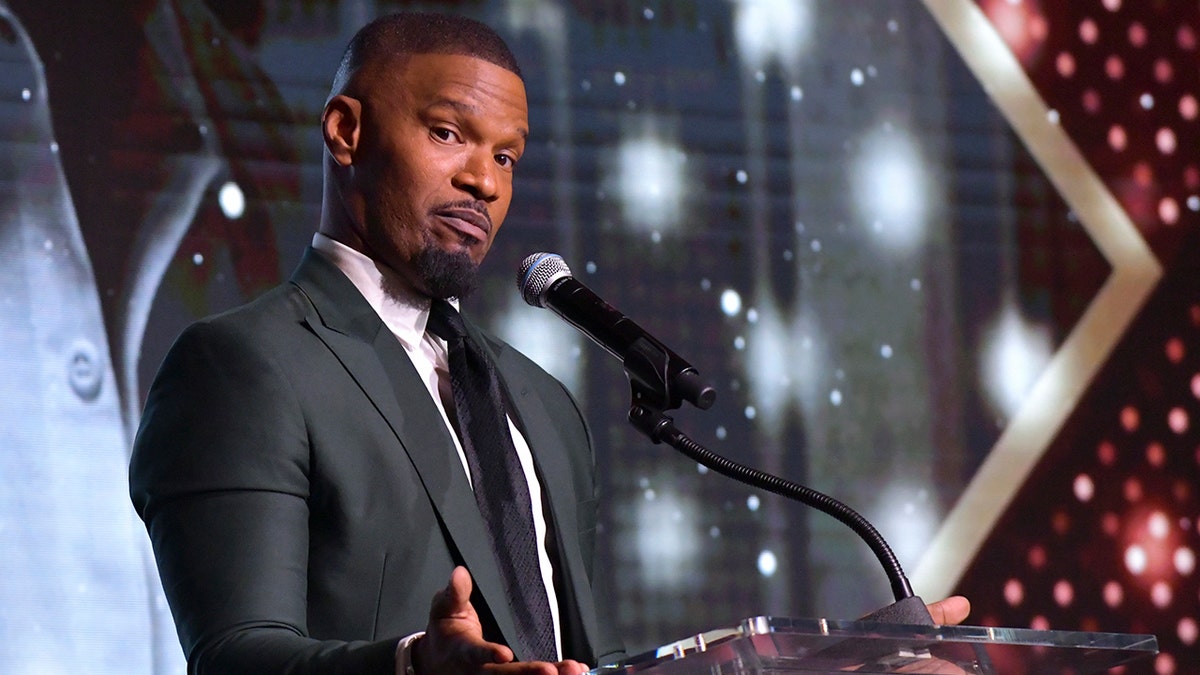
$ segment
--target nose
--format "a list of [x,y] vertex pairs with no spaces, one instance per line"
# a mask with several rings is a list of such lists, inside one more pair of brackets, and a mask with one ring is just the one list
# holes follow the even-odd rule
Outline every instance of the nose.
[[498,168],[492,154],[483,151],[471,152],[460,169],[453,177],[451,182],[456,188],[468,192],[473,198],[489,202],[495,201],[498,197],[498,181],[497,174]]

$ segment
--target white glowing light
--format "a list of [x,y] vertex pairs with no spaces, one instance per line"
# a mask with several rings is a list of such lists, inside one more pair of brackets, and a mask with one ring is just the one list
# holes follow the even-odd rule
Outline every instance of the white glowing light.
[[1169,585],[1162,581],[1152,584],[1150,596],[1152,603],[1157,607],[1161,609],[1167,607],[1171,603],[1173,595],[1172,591]]
[[798,71],[800,64],[800,58],[811,43],[813,24],[809,0],[735,0],[734,29],[738,52],[745,66],[752,71],[763,69],[773,60],[786,69]]
[[835,406],[840,406],[843,401],[843,395],[841,391],[837,389],[833,389],[830,394],[830,403]]
[[1145,550],[1141,547],[1137,545],[1133,545],[1126,549],[1124,557],[1124,561],[1127,568],[1130,572],[1136,575],[1140,575],[1146,569],[1147,563],[1147,556]]
[[759,425],[769,433],[776,433],[780,431],[789,411],[794,404],[803,404],[814,411],[823,405],[822,398],[828,395],[828,389],[822,383],[827,363],[827,352],[821,330],[803,315],[794,317],[789,324],[784,322],[781,309],[771,301],[755,302],[759,320],[746,326],[746,368],[753,399],[757,405]]
[[925,545],[933,536],[940,524],[940,518],[928,496],[928,492],[917,486],[895,482],[879,493],[878,500],[871,505],[870,519],[887,537],[899,559],[919,559],[926,552]]
[[1185,547],[1181,547],[1176,550],[1173,556],[1173,562],[1175,567],[1179,574],[1186,576],[1191,574],[1195,568],[1196,560],[1194,552],[1190,549]]
[[1050,336],[1048,330],[1025,321],[1013,304],[1009,303],[989,332],[984,348],[983,387],[992,405],[1002,414],[1008,417],[1014,415],[1050,359],[1052,351]]
[[1169,519],[1161,512],[1155,512],[1148,518],[1148,530],[1151,535],[1157,539],[1161,539],[1165,538],[1169,531],[1170,527]]
[[204,256],[198,252],[193,255],[192,260],[195,265],[201,265],[204,261]]
[[860,143],[861,151],[851,166],[849,178],[853,186],[856,207],[863,221],[871,224],[871,236],[886,249],[901,253],[909,252],[921,244],[925,235],[928,204],[939,199],[933,192],[931,177],[933,170],[923,159],[916,142],[908,133],[893,126],[890,131],[883,127],[866,136]]
[[750,495],[747,499],[746,503],[749,510],[753,512],[758,510],[761,504],[760,499],[757,495]]
[[721,293],[720,302],[720,306],[723,313],[727,316],[732,317],[740,313],[742,306],[742,302],[740,294],[736,291],[731,289],[727,289]]
[[679,147],[658,135],[653,129],[653,120],[647,120],[645,129],[638,136],[622,141],[617,153],[616,165],[609,181],[616,186],[626,224],[652,234],[672,230],[679,225],[683,211],[685,154]]
[[245,207],[245,198],[243,193],[239,186],[234,182],[228,181],[221,186],[218,193],[218,202],[225,216],[230,219],[237,219],[244,215]]
[[850,75],[851,83],[855,86],[861,86],[864,84],[865,78],[864,74],[862,70],[857,68],[853,68]]
[[626,82],[626,77],[624,73],[620,71],[615,71],[613,79],[615,84],[622,87]]
[[1073,485],[1074,494],[1079,501],[1085,503],[1089,501],[1094,495],[1095,488],[1092,479],[1087,474],[1079,474],[1075,479]]
[[581,334],[549,311],[528,306],[514,293],[504,310],[493,322],[500,337],[540,365],[562,382],[567,388],[579,396],[583,389],[582,375],[585,364],[579,357]]
[[764,576],[770,577],[776,572],[778,563],[775,554],[769,550],[764,550],[758,555],[757,565],[759,572]]
[[699,551],[699,530],[694,521],[695,505],[689,498],[671,493],[661,493],[654,499],[640,500],[636,506],[636,548],[640,564],[640,571],[645,582],[655,586],[679,587],[694,582],[694,570]]
[[32,96],[31,90],[27,88],[23,88],[21,94],[23,101],[27,101],[31,100]]

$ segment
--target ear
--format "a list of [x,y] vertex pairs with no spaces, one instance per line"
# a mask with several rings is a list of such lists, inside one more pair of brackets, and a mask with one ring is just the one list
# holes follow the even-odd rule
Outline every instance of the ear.
[[322,125],[324,143],[334,161],[343,167],[352,165],[359,140],[362,123],[361,117],[362,105],[359,100],[345,95],[339,94],[330,99],[323,110]]

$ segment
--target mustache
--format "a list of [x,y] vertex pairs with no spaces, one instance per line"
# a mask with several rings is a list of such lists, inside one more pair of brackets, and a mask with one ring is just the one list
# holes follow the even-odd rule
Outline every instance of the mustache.
[[463,200],[445,203],[433,209],[434,213],[455,210],[465,210],[470,211],[476,214],[486,222],[490,230],[493,224],[490,213],[484,200]]

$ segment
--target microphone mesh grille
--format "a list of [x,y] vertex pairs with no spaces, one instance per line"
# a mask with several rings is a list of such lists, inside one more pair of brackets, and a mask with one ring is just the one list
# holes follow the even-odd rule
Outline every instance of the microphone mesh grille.
[[517,277],[517,284],[526,303],[536,307],[544,307],[543,298],[545,292],[553,282],[563,277],[568,277],[572,276],[569,268],[561,256],[553,253],[539,252],[528,255],[522,262]]

